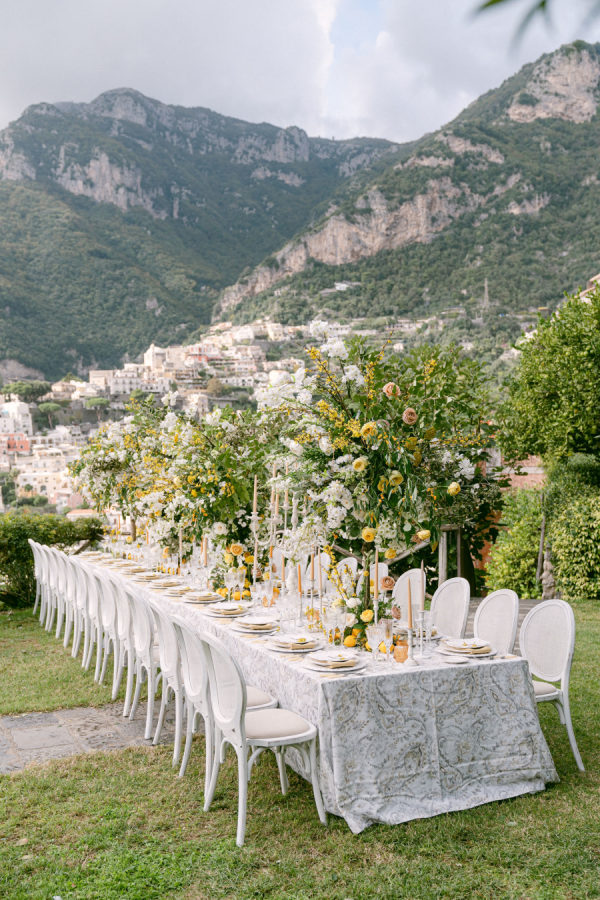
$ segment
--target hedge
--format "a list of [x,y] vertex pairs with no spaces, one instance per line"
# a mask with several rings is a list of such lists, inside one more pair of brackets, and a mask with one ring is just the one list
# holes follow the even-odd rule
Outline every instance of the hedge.
[[102,522],[96,518],[79,519],[72,521],[64,516],[47,514],[42,515],[17,512],[0,515],[0,600],[4,605],[15,608],[32,605],[35,597],[35,582],[32,551],[28,543],[29,538],[43,544],[57,546],[62,550],[86,542],[93,544],[99,540],[104,532]]
[[573,498],[561,511],[552,522],[549,536],[556,583],[562,597],[569,602],[583,600],[600,600],[600,493],[594,495],[586,494]]
[[520,489],[505,496],[503,514],[499,524],[499,534],[492,548],[485,579],[487,588],[491,591],[502,588],[514,589],[519,596],[537,599],[541,597],[541,584],[535,579],[537,566],[542,516],[541,491],[537,489]]

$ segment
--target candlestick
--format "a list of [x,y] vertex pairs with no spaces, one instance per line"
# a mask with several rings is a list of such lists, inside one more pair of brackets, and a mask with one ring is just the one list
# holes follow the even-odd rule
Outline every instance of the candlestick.
[[375,553],[375,561],[374,574],[375,578],[374,591],[374,600],[378,600],[379,590],[379,552],[377,547]]
[[183,537],[182,530],[180,527],[179,532],[179,556],[180,564],[183,560]]
[[255,584],[257,580],[258,554],[258,535],[255,536],[254,549],[253,574],[253,580]]
[[322,549],[318,548],[318,583],[319,597],[322,598],[322,569],[321,550]]
[[413,636],[413,632],[410,626],[407,631],[408,653],[407,658],[404,663],[404,665],[409,667],[413,667],[418,665],[417,661],[414,659]]
[[408,629],[412,631],[413,623],[412,612],[412,608],[411,585],[409,578],[407,582],[408,590],[408,602],[407,611]]
[[298,590],[300,595],[302,595],[302,590],[301,569],[301,565],[299,562],[297,566],[298,584]]
[[422,560],[421,565],[421,586],[420,609],[422,613],[425,608],[425,584],[424,567],[424,563]]
[[206,568],[207,564],[208,541],[208,536],[204,536],[203,539],[203,559],[204,565]]
[[311,588],[314,584],[314,548],[311,553],[310,562],[310,574]]
[[256,474],[254,477],[254,481],[253,504],[253,516],[256,516],[257,512],[257,501],[258,483],[257,485],[258,480]]

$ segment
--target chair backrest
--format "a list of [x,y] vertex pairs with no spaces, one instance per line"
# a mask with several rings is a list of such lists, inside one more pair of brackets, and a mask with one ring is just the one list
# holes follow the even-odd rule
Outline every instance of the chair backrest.
[[125,585],[125,591],[129,604],[131,616],[132,628],[132,635],[135,652],[146,662],[151,655],[154,637],[153,624],[153,620],[147,602],[134,590],[129,585]]
[[117,605],[112,578],[105,578],[105,573],[95,567],[89,569],[97,591],[101,621],[104,629],[109,633],[111,637],[117,638]]
[[461,577],[456,577],[446,581],[436,590],[432,599],[431,608],[432,625],[436,627],[439,633],[452,637],[463,637],[465,632],[469,609],[470,593],[469,581]]
[[107,571],[104,576],[111,581],[117,609],[117,634],[119,639],[124,642],[128,648],[133,647],[133,634],[132,615],[129,601],[125,589],[123,579]]
[[237,663],[218,639],[205,632],[200,639],[204,649],[209,682],[212,712],[217,725],[225,735],[233,735],[239,740],[245,740],[244,718],[247,701],[245,680]]
[[408,584],[410,584],[412,609],[414,614],[415,610],[420,608],[421,598],[425,593],[426,584],[425,573],[419,568],[413,568],[401,574],[397,580],[392,592],[393,604],[401,610],[401,618],[406,621],[408,617]]
[[199,635],[191,629],[185,621],[178,617],[173,617],[172,622],[177,641],[181,664],[181,669],[185,690],[186,698],[206,715],[210,708],[209,698],[208,671],[205,651]]
[[32,551],[34,562],[34,572],[36,580],[40,581],[41,575],[41,564],[40,545],[38,544],[29,537],[28,542]]
[[535,605],[525,617],[521,626],[519,638],[520,650],[523,657],[527,659],[531,673],[542,680],[553,682],[560,681],[564,690],[568,685],[569,675],[575,642],[575,622],[572,609],[568,603],[559,599],[551,599]]
[[496,651],[503,654],[512,652],[516,637],[519,609],[519,599],[515,591],[508,589],[500,589],[491,593],[481,601],[475,613],[473,630],[475,638],[489,641]]
[[149,608],[155,624],[158,637],[160,664],[163,673],[163,677],[180,685],[181,681],[181,675],[180,654],[177,636],[172,618],[160,605],[156,600],[147,598],[146,602]]

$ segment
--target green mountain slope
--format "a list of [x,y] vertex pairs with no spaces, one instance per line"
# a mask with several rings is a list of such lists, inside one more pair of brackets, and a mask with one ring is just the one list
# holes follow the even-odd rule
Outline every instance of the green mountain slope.
[[[600,46],[578,42],[541,58],[471,105],[449,125],[416,143],[409,159],[393,158],[374,177],[363,171],[360,183],[339,188],[336,208],[273,255],[270,265],[259,268],[222,294],[221,313],[245,321],[267,311],[289,323],[327,312],[336,316],[422,316],[461,306],[446,332],[463,339],[482,335],[479,308],[486,278],[496,321],[492,326],[489,313],[483,325],[487,336],[496,329],[500,345],[517,336],[521,327],[514,315],[535,307],[557,304],[565,290],[572,290],[600,269],[600,119],[598,112],[600,73]],[[359,282],[345,292],[329,292],[338,281]]]
[[209,319],[216,292],[253,266],[311,221],[342,182],[396,148],[390,142],[365,139],[339,142],[308,138],[300,129],[248,124],[205,110],[167,106],[126,89],[105,93],[90,104],[38,104],[0,134],[0,358],[15,359],[54,378],[68,369],[83,371],[91,365],[108,366],[139,353],[151,341],[179,340]]

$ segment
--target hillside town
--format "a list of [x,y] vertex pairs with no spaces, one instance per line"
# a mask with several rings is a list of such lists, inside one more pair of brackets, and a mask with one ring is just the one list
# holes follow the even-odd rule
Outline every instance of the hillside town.
[[[333,340],[358,335],[375,340],[382,336],[380,329],[366,327],[364,318],[341,323],[315,319],[304,325],[288,325],[266,318],[240,325],[227,321],[214,324],[194,343],[161,347],[152,343],[138,362],[127,362],[118,369],[89,369],[87,382],[71,374],[51,385],[49,390],[36,404],[23,402],[17,395],[6,395],[0,407],[0,503],[3,509],[9,501],[22,505],[34,502],[63,512],[80,508],[84,500],[73,487],[68,468],[103,421],[122,418],[131,399],[154,398],[157,403],[167,393],[177,408],[198,419],[215,408],[230,405],[240,408],[254,404],[261,389],[304,364],[306,347],[326,336]],[[452,306],[439,314],[417,319],[401,318],[386,328],[393,351],[402,352],[408,342],[440,333],[450,320],[464,318],[465,308]],[[521,322],[524,332],[534,326],[536,309],[532,310]],[[354,284],[340,282],[330,290],[350,291]],[[505,359],[513,359],[519,352],[507,344]],[[485,316],[489,311],[486,291],[480,315]],[[54,409],[51,417],[45,418],[39,414],[40,409]],[[472,346],[464,340],[463,349],[468,353]]]

